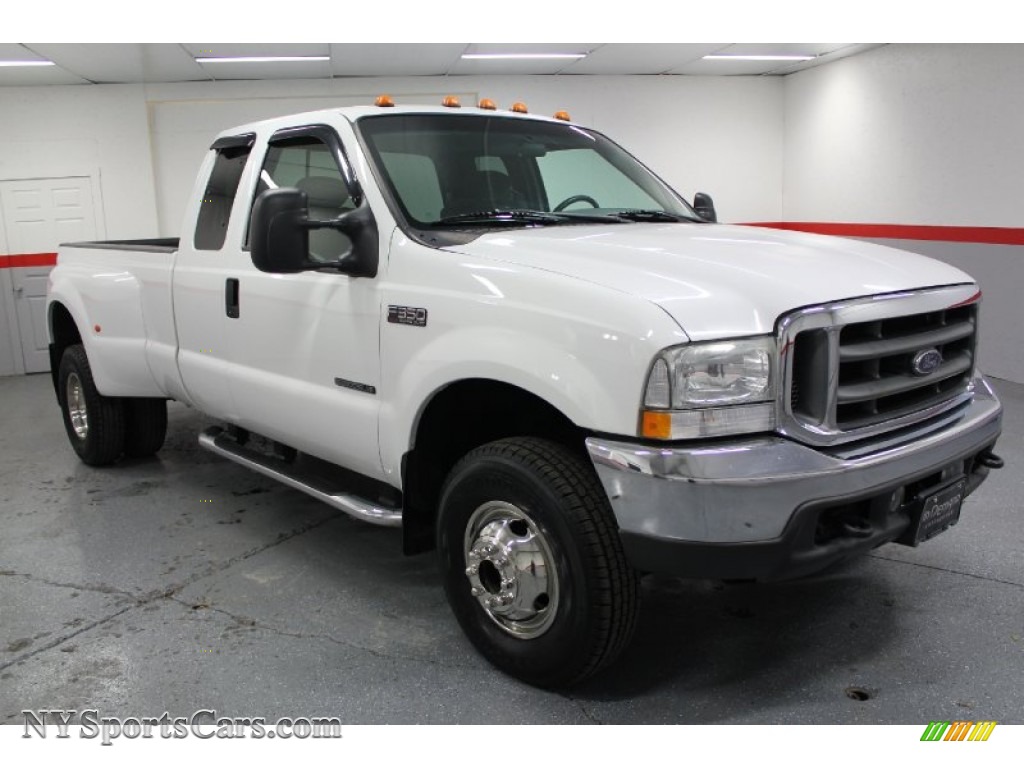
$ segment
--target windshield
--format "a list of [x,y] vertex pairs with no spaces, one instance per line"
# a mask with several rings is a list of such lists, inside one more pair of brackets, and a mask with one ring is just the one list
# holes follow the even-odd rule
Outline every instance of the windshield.
[[421,228],[442,228],[446,226],[539,226],[586,221],[660,221],[699,220],[691,208],[628,153],[598,133],[565,124],[483,115],[401,114],[362,118],[358,124],[381,178],[411,225]]

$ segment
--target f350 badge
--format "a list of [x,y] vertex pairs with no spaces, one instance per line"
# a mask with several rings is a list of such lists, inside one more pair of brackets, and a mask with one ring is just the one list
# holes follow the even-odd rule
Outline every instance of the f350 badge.
[[420,327],[425,327],[427,324],[428,311],[424,308],[411,307],[405,306],[389,305],[387,322],[391,323],[409,325]]

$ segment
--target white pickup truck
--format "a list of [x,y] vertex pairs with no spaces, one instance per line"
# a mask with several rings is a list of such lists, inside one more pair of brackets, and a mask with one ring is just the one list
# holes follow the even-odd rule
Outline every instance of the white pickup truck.
[[646,572],[721,579],[774,579],[804,575],[889,541],[916,546],[957,522],[963,501],[1001,461],[992,451],[1001,429],[1001,406],[975,365],[980,292],[968,274],[928,258],[860,242],[717,223],[711,198],[698,194],[693,206],[602,134],[567,121],[531,116],[522,108],[396,107],[383,98],[377,106],[320,111],[249,124],[224,132],[214,141],[199,171],[178,239],[65,244],[50,278],[48,304],[53,380],[71,444],[85,463],[98,466],[157,452],[165,439],[167,399],[191,405],[225,425],[200,434],[202,447],[310,494],[369,523],[403,527],[407,553],[436,548],[450,605],[470,640],[498,668],[540,686],[571,685],[608,665],[627,645],[637,619],[640,576]]

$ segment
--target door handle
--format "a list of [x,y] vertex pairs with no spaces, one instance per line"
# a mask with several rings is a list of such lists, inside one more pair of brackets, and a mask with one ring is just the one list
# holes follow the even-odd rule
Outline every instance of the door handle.
[[226,315],[230,318],[238,318],[240,306],[239,303],[239,280],[235,278],[227,278],[225,288],[225,297]]

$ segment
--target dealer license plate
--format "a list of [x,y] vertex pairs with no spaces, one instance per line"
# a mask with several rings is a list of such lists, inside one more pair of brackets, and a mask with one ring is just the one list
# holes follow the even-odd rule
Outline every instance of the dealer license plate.
[[959,520],[964,493],[966,486],[966,479],[962,479],[926,498],[921,506],[919,514],[912,519],[913,534],[910,538],[911,544],[915,546],[936,536],[944,531]]

